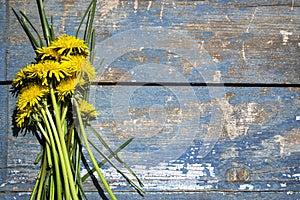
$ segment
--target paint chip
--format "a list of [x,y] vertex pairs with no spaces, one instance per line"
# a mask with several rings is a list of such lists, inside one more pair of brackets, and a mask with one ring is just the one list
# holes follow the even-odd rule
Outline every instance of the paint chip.
[[280,183],[280,186],[283,187],[287,187],[287,184],[285,183]]
[[292,195],[293,193],[293,191],[287,191],[287,195]]
[[284,31],[286,30],[281,30],[280,32],[282,35],[283,45],[287,45],[288,39],[289,41],[289,35],[290,37],[293,33],[294,32]]
[[254,186],[250,184],[244,184],[240,185],[239,189],[242,190],[253,190],[254,188]]
[[300,121],[300,116],[296,116],[296,121]]

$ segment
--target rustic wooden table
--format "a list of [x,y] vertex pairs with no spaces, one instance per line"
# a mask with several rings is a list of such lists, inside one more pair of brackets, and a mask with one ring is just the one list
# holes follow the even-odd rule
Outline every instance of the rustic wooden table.
[[[147,194],[145,199],[300,199],[300,14],[300,2],[296,0],[261,0],[237,1],[219,0],[153,1],[137,0],[133,1],[103,0],[98,2],[95,20],[96,36],[96,66],[104,59],[91,93],[91,101],[96,105],[100,115],[94,125],[114,148],[130,137],[136,138],[121,154],[143,180]],[[30,134],[16,138],[12,136],[11,125],[11,116],[15,101],[9,92],[9,82],[20,68],[33,61],[34,54],[28,41],[10,8],[25,11],[34,23],[39,23],[36,12],[35,1],[0,0],[0,91],[1,95],[0,114],[0,199],[28,199],[38,168],[32,163],[39,149],[37,142]],[[47,0],[46,5],[47,14],[53,16],[56,32],[74,35],[80,19],[89,2],[82,0]],[[120,199],[143,199],[134,192],[119,175],[107,165],[103,170]],[[84,185],[89,192],[89,199],[98,199],[90,182]]]

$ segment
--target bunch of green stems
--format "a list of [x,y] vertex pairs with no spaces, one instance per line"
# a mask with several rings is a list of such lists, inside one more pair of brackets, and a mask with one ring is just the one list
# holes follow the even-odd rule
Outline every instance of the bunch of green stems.
[[[81,98],[88,101],[90,86],[88,82],[80,92],[80,98],[75,97],[70,97],[70,99],[65,101],[60,101],[56,94],[55,87],[50,84],[50,90],[49,99],[40,104],[35,118],[37,129],[36,135],[41,145],[41,151],[34,163],[40,163],[40,170],[35,183],[30,199],[86,199],[82,183],[95,172],[101,181],[103,186],[111,199],[116,199],[114,194],[104,176],[100,168],[107,162],[118,171],[136,191],[142,195],[145,193],[141,188],[143,185],[137,176],[117,154],[131,142],[132,138],[123,143],[120,147],[113,151],[98,132],[90,125],[89,121],[82,117],[79,104]],[[43,33],[43,39],[33,24],[22,11],[17,12],[13,10],[18,20],[29,39],[34,50],[38,55],[37,50],[43,47],[48,47],[55,38],[53,24],[53,18],[49,23],[45,13],[44,0],[36,0]],[[89,48],[89,57],[91,64],[94,58],[95,32],[93,29],[93,22],[95,14],[97,0],[92,0],[82,18],[75,36],[78,37],[83,28],[83,39]],[[93,167],[85,175],[81,176],[82,161],[86,159],[83,153],[83,146],[86,150]],[[106,156],[87,136],[86,130],[87,128],[97,137],[103,146],[110,153]],[[112,162],[111,158],[115,158],[135,179],[138,183],[137,184]],[[98,163],[92,151],[91,146],[102,156],[103,160]],[[102,191],[102,199],[106,198]]]

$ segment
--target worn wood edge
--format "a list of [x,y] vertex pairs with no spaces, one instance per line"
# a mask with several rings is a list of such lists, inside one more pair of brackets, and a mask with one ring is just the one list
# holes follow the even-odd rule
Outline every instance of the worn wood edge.
[[[272,199],[276,200],[279,199],[294,200],[300,197],[300,192],[289,191],[279,192],[278,191],[272,192],[233,192],[221,191],[213,192],[209,191],[199,192],[167,192],[149,192],[143,197],[134,192],[115,192],[116,197],[119,199],[128,199],[132,200],[139,199],[155,200],[160,199],[183,199],[181,200],[188,199],[203,199],[207,200],[212,199],[212,200],[219,199],[227,200],[238,199],[236,200],[243,199],[252,199],[250,198],[259,199],[266,199],[270,200]],[[30,192],[8,192],[6,193],[0,193],[0,198],[4,200],[27,200],[30,196]],[[90,200],[99,199],[99,195],[95,192],[87,192],[87,198]]]
[[2,109],[0,111],[0,127],[2,131],[0,133],[0,139],[1,137],[0,144],[0,153],[1,157],[0,168],[0,184],[7,179],[7,169],[8,149],[8,141],[7,141],[9,125],[8,122],[9,117],[7,116],[8,110],[8,98],[9,93],[8,90],[8,86],[0,86],[0,94],[2,98],[1,100],[1,104],[4,105]]
[[8,5],[8,1],[1,1],[0,4],[0,9],[1,7],[0,13],[1,17],[0,24],[0,55],[1,53],[0,62],[0,80],[5,80],[7,75],[6,69],[7,59],[7,49],[6,51],[8,44],[6,43],[8,36],[8,13],[7,9]]

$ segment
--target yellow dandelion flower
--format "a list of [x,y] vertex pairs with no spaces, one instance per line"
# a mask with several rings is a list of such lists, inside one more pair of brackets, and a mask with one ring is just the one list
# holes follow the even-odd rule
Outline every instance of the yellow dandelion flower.
[[53,76],[55,77],[57,81],[59,81],[67,76],[71,76],[71,74],[69,68],[66,68],[63,66],[58,62],[49,60],[49,61],[42,62],[41,65],[42,65],[44,70],[43,77],[43,78],[47,77],[52,78]]
[[74,92],[76,84],[76,79],[74,78],[69,78],[67,79],[66,79],[60,82],[60,83],[56,88],[56,92],[58,96],[58,98],[60,101],[64,101],[65,99],[65,97],[69,96],[73,94],[74,94]]
[[16,125],[20,128],[25,127],[28,123],[30,117],[33,111],[33,109],[29,106],[28,106],[21,110],[18,110],[17,115],[16,113],[15,119]]
[[64,57],[66,58],[61,62],[62,64],[65,68],[69,68],[72,72],[74,74],[76,74],[80,69],[85,59],[85,57],[83,56],[72,56],[68,57]]
[[90,105],[87,101],[83,100],[79,102],[79,108],[81,115],[83,119],[89,119],[97,117],[99,115],[95,109],[95,108],[91,103]]
[[71,54],[75,54],[88,55],[89,51],[88,52],[88,47],[85,43],[84,40],[79,39],[73,36],[69,36],[65,34],[52,41],[49,47],[48,48],[57,50],[57,52],[61,55],[68,56]]
[[54,77],[58,82],[60,81],[66,77],[71,75],[70,71],[71,72],[69,68],[67,68],[60,63],[56,61],[51,60],[47,60],[42,62],[28,66],[29,67],[24,68],[25,73],[26,71],[27,78],[35,79],[36,78],[42,82],[42,85],[48,85],[48,84]]
[[18,72],[17,73],[13,81],[12,86],[16,88],[23,85],[27,77],[26,75],[26,71],[23,69],[22,69]]
[[86,85],[86,81],[84,79],[80,78],[77,77],[76,82],[76,86],[78,86],[82,89],[84,89],[84,87],[82,87]]
[[18,110],[23,110],[26,106],[34,107],[48,94],[48,90],[46,87],[34,84],[30,84],[22,89],[18,100],[17,105]]
[[83,56],[72,56],[74,57],[70,57],[63,61],[62,62],[63,65],[70,67],[70,68],[76,76],[80,78],[84,78],[85,80],[90,81],[94,79],[96,77],[96,73],[94,68],[90,61],[85,57]]
[[88,59],[85,59],[80,68],[78,72],[78,76],[80,77],[84,77],[87,81],[91,81],[95,79],[96,75],[96,71],[95,71],[94,67]]
[[26,77],[29,79],[37,79],[43,77],[44,71],[43,67],[42,65],[38,63],[39,64],[33,64],[29,65],[23,69],[26,74]]
[[43,48],[39,48],[35,51],[39,54],[38,57],[42,60],[44,60],[45,58],[49,58],[52,59],[50,58],[54,59],[53,58],[57,61],[61,60],[60,59],[60,54],[58,52],[51,48],[47,47],[41,47]]

